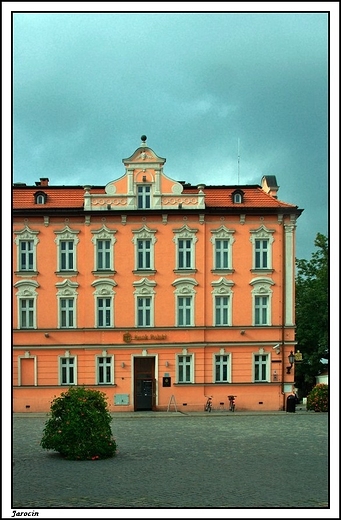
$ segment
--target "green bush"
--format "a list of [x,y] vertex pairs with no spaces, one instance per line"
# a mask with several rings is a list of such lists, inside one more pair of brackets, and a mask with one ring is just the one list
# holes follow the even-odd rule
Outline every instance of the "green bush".
[[329,398],[328,385],[322,383],[316,385],[307,396],[307,410],[312,410],[316,412],[327,412],[329,404]]
[[51,404],[50,418],[46,421],[42,439],[40,444],[44,449],[57,451],[64,457],[69,460],[105,459],[114,456],[117,448],[115,440],[112,435],[110,423],[112,419],[106,402],[107,396],[102,392],[81,387],[70,387],[68,391],[62,393],[60,397],[54,399]]

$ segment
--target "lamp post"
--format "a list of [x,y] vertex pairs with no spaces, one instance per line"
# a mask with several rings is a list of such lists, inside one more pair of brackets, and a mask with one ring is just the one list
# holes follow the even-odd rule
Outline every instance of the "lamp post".
[[291,365],[286,367],[287,370],[287,374],[289,374],[291,373],[291,369],[295,361],[295,356],[293,352],[294,351],[291,351],[288,357],[288,359],[290,364]]

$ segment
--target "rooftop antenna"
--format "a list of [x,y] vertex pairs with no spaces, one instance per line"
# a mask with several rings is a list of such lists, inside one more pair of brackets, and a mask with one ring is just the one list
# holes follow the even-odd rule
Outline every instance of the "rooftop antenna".
[[238,156],[237,160],[238,164],[238,180],[237,184],[239,185],[240,179],[240,140],[238,137]]

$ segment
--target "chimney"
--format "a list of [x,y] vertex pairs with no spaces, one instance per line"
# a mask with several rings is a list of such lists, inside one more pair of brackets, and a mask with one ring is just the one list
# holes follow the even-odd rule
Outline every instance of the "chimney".
[[48,186],[49,184],[49,179],[47,178],[40,178],[40,185],[43,186]]
[[263,176],[262,180],[261,181],[261,185],[264,192],[277,199],[277,192],[279,188],[278,184],[277,186],[277,181],[275,176],[271,175],[272,176]]

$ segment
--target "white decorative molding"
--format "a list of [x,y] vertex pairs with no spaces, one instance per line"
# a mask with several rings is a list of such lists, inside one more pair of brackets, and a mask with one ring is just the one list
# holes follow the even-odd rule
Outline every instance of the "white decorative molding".
[[36,297],[38,293],[34,289],[39,287],[39,283],[33,280],[20,280],[14,284],[14,287],[18,289],[17,296],[20,297],[26,297],[24,298],[32,297]]
[[211,284],[214,288],[212,292],[212,294],[229,294],[232,292],[231,289],[233,287],[234,283],[232,280],[228,280],[222,277],[220,279],[216,281],[212,281]]
[[14,241],[17,246],[21,240],[33,240],[35,246],[36,245],[40,242],[37,236],[39,233],[39,231],[35,231],[31,230],[26,224],[25,228],[19,231],[14,231],[14,234],[17,235]]
[[183,295],[186,294],[196,294],[194,287],[198,285],[198,283],[195,279],[187,278],[180,278],[182,279],[177,279],[172,282],[172,285],[176,288],[174,291],[175,294]]
[[58,297],[73,296],[77,296],[78,294],[76,290],[79,286],[78,282],[73,282],[66,278],[63,282],[59,282],[55,284],[56,288],[58,289],[57,294]]
[[113,289],[113,287],[117,286],[117,284],[114,280],[108,279],[99,279],[94,281],[91,285],[95,288],[94,295],[103,297],[104,296],[111,296],[116,293]]

